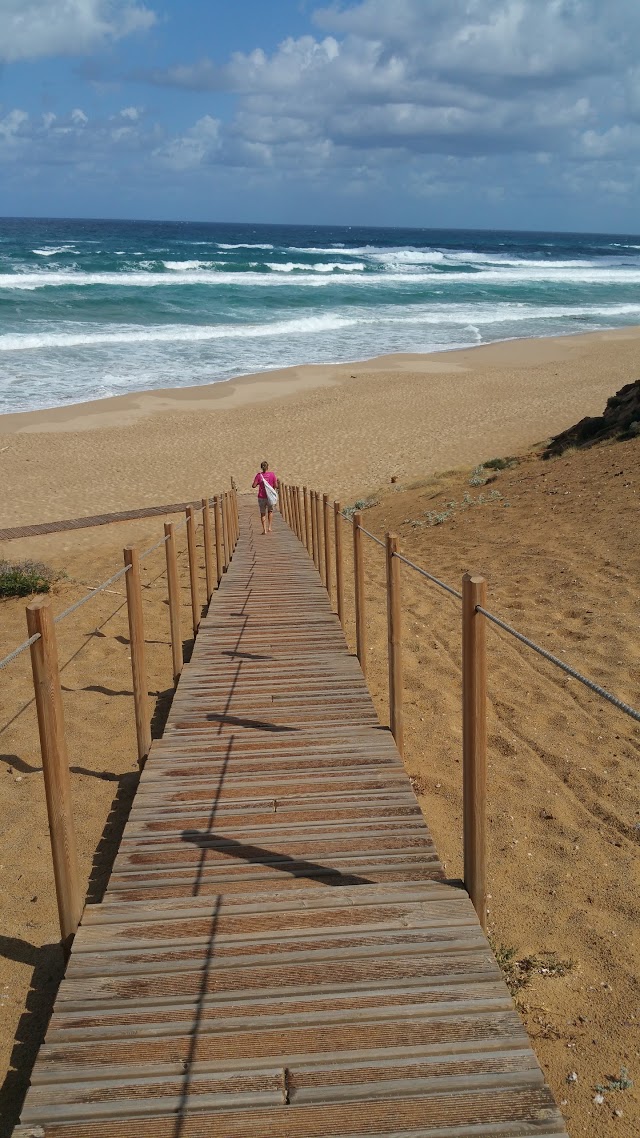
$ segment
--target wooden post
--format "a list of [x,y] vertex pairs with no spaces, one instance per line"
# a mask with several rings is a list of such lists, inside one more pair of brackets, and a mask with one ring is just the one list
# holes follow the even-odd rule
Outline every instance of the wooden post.
[[222,530],[222,522],[220,502],[220,498],[217,494],[214,498],[215,547],[216,555],[216,563],[217,583],[219,587],[223,572]]
[[311,554],[314,564],[317,568],[317,544],[316,523],[315,500],[315,491],[311,490],[310,493],[311,536]]
[[322,500],[323,508],[324,535],[324,553],[325,575],[325,586],[331,603],[331,556],[330,515],[329,497],[325,493]]
[[357,510],[353,515],[354,571],[355,602],[356,642],[357,656],[364,674],[366,677],[366,634],[365,611],[364,566],[361,524],[363,515]]
[[174,684],[177,684],[183,665],[183,657],[180,612],[181,605],[174,523],[164,523],[164,531],[167,538],[165,543],[167,572],[169,612],[172,655],[173,676]]
[[30,648],[53,864],[60,928],[64,951],[67,955],[82,914],[83,900],[80,883],[71,797],[71,792],[56,638],[50,599],[41,597],[31,602],[26,609],[29,637],[39,633],[40,637]]
[[237,527],[236,510],[235,493],[233,489],[229,493],[229,508],[231,531],[231,547],[233,553],[237,543]]
[[316,516],[316,530],[318,549],[318,569],[321,579],[324,584],[324,563],[322,535],[323,531],[322,510],[322,497],[317,491],[314,500]]
[[345,624],[344,613],[344,593],[343,570],[342,543],[342,529],[341,506],[340,501],[334,501],[334,533],[335,555],[336,586],[337,602],[337,614],[343,629]]
[[150,718],[148,696],[141,583],[138,550],[132,546],[124,548],[124,564],[130,567],[125,576],[130,637],[130,646],[139,766],[143,765],[151,747]]
[[207,603],[210,602],[214,589],[213,543],[212,538],[211,518],[209,502],[208,498],[202,498],[203,534],[205,561],[206,587]]
[[486,773],[487,735],[486,706],[487,690],[486,629],[485,618],[475,610],[477,606],[486,607],[486,582],[484,577],[467,574],[463,576],[462,629],[463,658],[462,665],[463,687],[463,820],[464,842],[464,882],[483,929],[487,928],[486,831]]
[[299,490],[296,485],[293,489],[293,502],[294,510],[295,532],[296,536],[300,541],[300,520],[299,497]]
[[235,524],[236,546],[240,536],[239,507],[238,506],[238,499],[237,490],[234,490],[233,497],[233,501]]
[[223,492],[221,497],[222,511],[222,520],[224,551],[224,561],[223,566],[226,573],[231,559],[229,532],[228,500],[226,492]]
[[305,544],[304,522],[304,518],[301,497],[301,488],[296,486],[296,502],[297,524],[298,537],[301,543]]
[[193,505],[186,508],[187,526],[187,537],[189,568],[193,632],[195,637],[199,626],[200,618],[200,609],[198,595],[198,572],[196,538],[196,522]]
[[388,662],[389,684],[389,706],[390,728],[401,758],[404,754],[403,696],[401,610],[400,581],[400,561],[394,556],[398,551],[398,536],[387,533],[386,538],[387,617],[388,621]]
[[284,516],[284,484],[279,478],[277,481],[277,487],[279,498],[278,507],[281,515]]
[[313,556],[313,548],[309,506],[308,488],[305,486],[303,489],[304,515],[305,539],[307,550],[310,556]]

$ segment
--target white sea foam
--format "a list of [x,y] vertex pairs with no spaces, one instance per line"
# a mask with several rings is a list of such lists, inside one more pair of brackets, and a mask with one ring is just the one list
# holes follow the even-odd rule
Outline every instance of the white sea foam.
[[75,246],[71,245],[64,245],[57,247],[47,247],[43,249],[33,249],[32,252],[37,255],[45,257],[53,256],[60,253],[69,252],[76,252]]
[[250,325],[240,325],[234,324],[213,326],[185,325],[118,327],[93,331],[70,332],[14,333],[0,336],[0,352],[28,351],[85,347],[89,348],[106,345],[189,342],[234,339],[238,340],[286,335],[301,335],[318,334],[345,328],[358,322],[355,318],[348,318],[332,314],[328,314]]
[[276,247],[272,244],[266,243],[242,243],[232,244],[217,242],[217,247],[224,250],[247,249],[253,249],[272,250]]
[[364,271],[365,267],[364,263],[319,262],[314,264],[295,263],[291,262],[283,263],[273,262],[267,262],[267,267],[273,271],[287,273],[301,271],[309,271],[325,273],[340,271],[349,273],[359,271]]
[[212,268],[216,266],[225,264],[225,262],[215,261],[189,260],[184,261],[163,261],[162,264],[168,269],[174,271],[190,271],[198,269],[203,269]]
[[[49,287],[75,288],[89,286],[125,288],[144,288],[187,284],[275,287],[281,286],[335,287],[347,281],[363,288],[386,288],[391,282],[411,287],[417,284],[436,284],[443,286],[460,282],[468,286],[499,284],[525,288],[533,284],[556,282],[573,285],[640,285],[640,265],[627,268],[595,267],[553,268],[541,263],[531,263],[525,273],[515,268],[481,267],[474,273],[450,271],[446,273],[413,270],[405,271],[389,270],[381,274],[363,273],[349,265],[349,271],[325,271],[307,266],[292,277],[289,270],[266,273],[219,271],[206,269],[178,270],[169,272],[139,271],[89,273],[76,270],[43,270],[0,274],[0,289],[30,290]],[[140,269],[147,265],[155,262],[140,262]]]

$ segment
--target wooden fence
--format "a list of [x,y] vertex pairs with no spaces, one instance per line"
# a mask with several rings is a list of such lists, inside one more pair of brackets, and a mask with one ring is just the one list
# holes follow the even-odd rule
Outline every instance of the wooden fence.
[[151,747],[151,716],[145,655],[145,637],[140,562],[160,546],[165,545],[171,653],[174,684],[178,681],[184,663],[180,607],[180,588],[177,557],[176,532],[186,526],[192,627],[195,637],[202,612],[198,572],[197,545],[198,513],[202,518],[207,606],[228,567],[239,536],[237,493],[232,481],[232,490],[202,500],[201,507],[187,506],[183,523],[164,523],[164,538],[141,554],[133,545],[123,549],[124,567],[114,576],[55,618],[49,597],[39,597],[27,605],[26,612],[29,639],[0,662],[1,669],[26,649],[30,649],[61,938],[65,952],[69,951],[84,908],[84,891],[79,873],[56,633],[55,625],[119,578],[125,576],[138,759],[141,769]]
[[384,549],[386,577],[389,726],[401,756],[404,751],[401,570],[403,564],[461,601],[463,785],[462,795],[464,883],[485,932],[487,927],[487,672],[486,627],[489,621],[635,720],[640,723],[640,712],[615,696],[487,610],[487,583],[482,576],[465,573],[458,591],[402,555],[397,535],[388,532],[383,540],[364,528],[361,511],[344,512],[340,503],[309,488],[281,484],[280,507],[286,521],[309,553],[331,598],[333,576],[335,576],[336,613],[345,628],[344,575],[342,529],[344,522],[351,525],[353,546],[353,577],[356,653],[365,677],[367,669],[367,623],[363,542],[365,537]]

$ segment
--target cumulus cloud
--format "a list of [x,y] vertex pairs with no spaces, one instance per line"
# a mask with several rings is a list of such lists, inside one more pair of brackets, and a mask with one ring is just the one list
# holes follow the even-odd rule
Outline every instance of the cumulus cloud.
[[94,50],[109,42],[149,28],[154,24],[156,17],[152,11],[136,0],[0,0],[0,60],[11,62],[49,56],[83,54]]
[[260,161],[291,157],[298,148],[298,161],[324,146],[338,162],[344,147],[353,152],[388,150],[410,155],[441,154],[479,156],[514,151],[563,155],[573,150],[580,132],[611,129],[614,113],[631,113],[640,103],[636,62],[640,48],[640,9],[635,0],[530,0],[429,0],[366,0],[316,10],[313,19],[323,34],[286,38],[272,54],[259,48],[218,63],[206,58],[147,76],[150,82],[201,91],[225,90],[238,95],[237,113],[220,149],[236,161],[244,146],[259,146]]
[[[200,171],[203,176],[239,170],[272,186],[280,179],[338,186],[344,193],[404,183],[407,192],[421,197],[447,196],[472,185],[494,199],[507,186],[515,193],[560,186],[577,195],[596,181],[611,195],[636,182],[640,142],[640,6],[633,0],[471,0],[357,0],[316,9],[312,33],[284,39],[272,52],[259,47],[224,58],[206,56],[128,78],[200,93],[203,107],[194,124],[173,134],[149,125],[140,106],[126,106],[107,123],[81,121],[72,114],[45,122],[7,120],[4,135],[15,152],[31,131],[31,145],[53,154],[80,152],[82,144],[94,157],[110,146],[141,155],[167,177]],[[19,51],[19,14],[40,29],[31,42],[32,55],[52,50],[64,15],[81,13],[85,20],[67,21],[68,50],[77,50],[80,42],[95,46],[149,25],[155,16],[137,0],[0,0],[0,7],[13,13],[12,51]],[[230,114],[222,120],[209,113],[208,92],[229,92]]]

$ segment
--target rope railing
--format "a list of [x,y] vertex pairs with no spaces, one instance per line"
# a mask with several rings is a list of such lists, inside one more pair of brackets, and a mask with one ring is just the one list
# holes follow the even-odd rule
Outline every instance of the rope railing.
[[181,523],[164,522],[165,536],[140,554],[134,545],[123,550],[125,564],[119,571],[54,617],[49,596],[32,599],[26,609],[29,638],[0,661],[0,671],[30,648],[43,769],[47,790],[47,807],[62,943],[68,951],[80,919],[84,902],[80,881],[70,788],[69,764],[66,741],[55,626],[120,579],[125,577],[136,730],[139,766],[143,766],[151,746],[151,720],[145,652],[145,638],[140,563],[160,548],[165,547],[171,648],[174,683],[178,681],[184,661],[181,627],[181,599],[175,535],[186,526],[189,579],[194,638],[198,629],[202,610],[197,545],[197,514],[202,513],[202,519],[207,605],[228,568],[239,537],[239,526],[236,488],[232,478],[232,490],[202,500],[201,506],[188,505]]
[[[75,603],[53,618],[54,623],[59,623],[83,605],[105,590],[128,572],[130,567],[127,565]],[[39,637],[38,633],[14,649],[0,661],[0,671],[30,647]],[[138,555],[140,561],[145,559],[168,541],[168,535],[166,535],[148,549]],[[186,517],[182,521],[174,524],[174,533],[187,526],[187,521]],[[205,499],[203,505],[194,507],[195,513],[202,512],[205,508]],[[208,505],[212,499],[207,499],[206,504]]]
[[[356,653],[365,678],[367,667],[367,628],[362,534],[385,550],[386,566],[389,674],[389,723],[399,751],[403,751],[402,681],[400,619],[400,581],[396,566],[399,562],[461,602],[462,616],[463,726],[463,810],[465,883],[482,924],[486,929],[486,811],[487,693],[486,622],[502,630],[634,720],[640,723],[640,712],[488,610],[486,606],[486,582],[483,577],[464,574],[461,592],[400,553],[396,536],[388,533],[384,541],[364,527],[360,509],[344,511],[338,500],[333,505],[335,524],[334,544],[335,552],[336,609],[341,623],[345,628],[344,610],[341,520],[351,524],[353,532],[354,598]],[[281,508],[286,520],[308,551],[330,596],[332,592],[330,573],[330,535],[328,497],[311,490],[283,485]]]
[[492,623],[503,630],[589,689],[638,722],[640,722],[640,712],[635,709],[577,670],[524,635],[483,607],[478,605],[476,610]]

